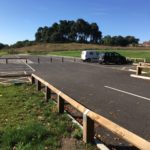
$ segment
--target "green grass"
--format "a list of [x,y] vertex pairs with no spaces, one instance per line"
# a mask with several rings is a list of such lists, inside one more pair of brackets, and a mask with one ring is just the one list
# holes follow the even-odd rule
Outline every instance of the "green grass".
[[40,43],[38,44],[24,47],[20,48],[13,49],[13,48],[3,50],[0,51],[0,55],[9,54],[15,54],[19,53],[35,55],[54,55],[65,56],[80,57],[81,51],[86,49],[90,49],[100,51],[116,51],[123,55],[127,57],[140,58],[146,58],[149,62],[150,60],[150,47],[119,47],[105,46],[97,44],[91,44],[73,43]]
[[[61,115],[57,113],[57,110],[55,105],[52,101],[48,102],[49,103],[44,102],[44,94],[35,90],[35,87],[27,84],[17,85],[4,86],[0,85],[0,150],[12,150],[14,147],[17,150],[43,150],[46,148],[50,150],[56,150],[61,147],[61,143],[63,138],[75,138],[81,139],[82,135],[81,130],[76,126],[78,125],[73,124],[66,114]],[[84,145],[82,142],[78,142],[78,145],[84,149],[88,145]],[[96,149],[90,146],[86,149]]]
[[6,51],[0,51],[0,57],[8,54],[8,52]]
[[64,56],[76,57],[80,57],[81,53],[82,52],[78,50],[74,51],[76,50],[72,51],[64,51],[50,52],[46,54],[51,55]]
[[[127,56],[125,57],[136,58],[146,58],[147,61],[150,61],[150,51],[148,50],[136,50],[138,51],[134,50],[107,50],[108,51],[115,51],[121,54],[122,55]],[[81,53],[81,51],[77,51],[79,50],[75,51],[64,51],[50,52],[46,54],[51,55],[65,56],[78,57],[80,57]],[[106,50],[98,50],[101,52],[106,51]]]

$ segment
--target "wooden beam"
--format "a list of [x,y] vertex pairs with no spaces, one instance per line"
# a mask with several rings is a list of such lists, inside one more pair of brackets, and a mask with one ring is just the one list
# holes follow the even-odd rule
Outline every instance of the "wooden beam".
[[32,75],[31,77],[31,83],[34,84],[35,84],[35,79]]
[[135,134],[120,126],[111,121],[104,117],[95,113],[95,112],[90,111],[87,115],[91,118],[96,122],[102,126],[103,127],[107,129],[116,135],[117,135],[121,138],[125,140],[141,150],[150,150],[150,142],[149,142]]
[[[122,127],[116,124],[110,120],[104,117],[99,114],[94,113],[96,112],[90,111],[87,113],[87,117],[88,117],[92,120],[96,122],[103,127],[107,129],[113,133],[117,135],[121,138],[130,143],[138,148],[142,150],[150,150],[150,142],[133,133]],[[75,100],[71,98],[56,88],[44,80],[34,74],[32,74],[32,76],[41,82],[45,85],[49,87],[52,91],[58,95],[58,102],[59,104],[57,106],[60,113],[64,111],[64,101],[68,102],[70,104],[75,108],[81,112],[82,113],[86,113],[84,112],[88,109],[87,108],[79,103]]]
[[46,85],[45,90],[46,90],[45,97],[46,102],[48,102],[48,101],[51,97],[51,91],[49,87],[47,86]]
[[137,66],[137,70],[136,75],[141,75],[142,70],[141,66]]
[[8,64],[8,59],[6,57],[6,64]]
[[87,109],[83,115],[83,141],[86,143],[93,143],[94,141],[94,121],[90,118],[87,116],[86,112],[88,112]]
[[40,91],[41,89],[41,83],[38,79],[37,84],[37,90]]
[[58,95],[57,96],[57,105],[58,113],[61,113],[59,114],[64,113],[64,99]]

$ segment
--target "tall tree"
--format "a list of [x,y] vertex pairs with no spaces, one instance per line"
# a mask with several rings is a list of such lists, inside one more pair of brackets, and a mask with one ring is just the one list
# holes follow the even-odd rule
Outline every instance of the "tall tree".
[[99,28],[97,24],[95,23],[90,24],[86,21],[83,19],[79,19],[76,21],[60,20],[60,22],[59,23],[55,23],[50,27],[46,27],[48,26],[38,28],[37,33],[36,31],[35,37],[37,42],[55,42],[55,39],[57,43],[59,41],[62,42],[77,42],[86,43],[90,41],[92,43],[99,43],[101,39],[102,34],[100,30],[99,32]]
[[96,23],[92,23],[91,25],[90,38],[90,42],[93,43],[99,43],[102,37],[102,34],[100,30],[99,32],[99,28],[97,24]]

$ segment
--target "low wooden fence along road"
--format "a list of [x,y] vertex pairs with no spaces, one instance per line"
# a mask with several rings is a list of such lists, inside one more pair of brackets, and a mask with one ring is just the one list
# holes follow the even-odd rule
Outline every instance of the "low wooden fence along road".
[[137,62],[142,62],[140,61],[145,62],[146,62],[146,58],[136,58],[126,57],[127,59],[132,61],[136,63]]
[[142,74],[142,70],[145,69],[146,69],[150,70],[150,63],[139,63],[139,65],[137,65],[137,68],[136,75],[141,75]]
[[4,57],[0,57],[0,60],[5,60],[5,63],[8,64],[9,62],[9,60],[24,60],[27,64],[27,60],[29,59],[25,58],[23,58],[17,57],[19,58],[11,57],[7,57],[9,58]]
[[44,85],[46,90],[46,94],[45,95],[46,101],[51,98],[51,94],[52,92],[56,94],[57,96],[57,104],[58,112],[63,114],[64,110],[65,101],[72,105],[72,106],[83,114],[83,140],[85,143],[90,142],[92,142],[94,138],[94,122],[96,122],[103,127],[107,129],[126,141],[130,143],[134,146],[142,150],[150,150],[150,142],[133,133],[122,127],[113,122],[106,118],[90,110],[84,106],[79,103],[75,100],[68,96],[64,93],[46,81],[34,74],[31,75],[31,80],[32,84],[35,84],[37,80],[37,90],[41,90],[42,85]]

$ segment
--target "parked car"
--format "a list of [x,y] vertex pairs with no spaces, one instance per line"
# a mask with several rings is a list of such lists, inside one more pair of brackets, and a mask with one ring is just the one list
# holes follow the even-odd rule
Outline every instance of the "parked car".
[[112,63],[117,64],[123,64],[127,63],[126,57],[123,56],[116,52],[102,52],[104,53],[100,53],[99,58],[99,63],[102,64],[103,63],[108,64]]
[[90,50],[86,50],[82,51],[81,55],[81,59],[86,62],[89,62],[98,61],[99,57],[99,55],[100,53],[96,51]]

